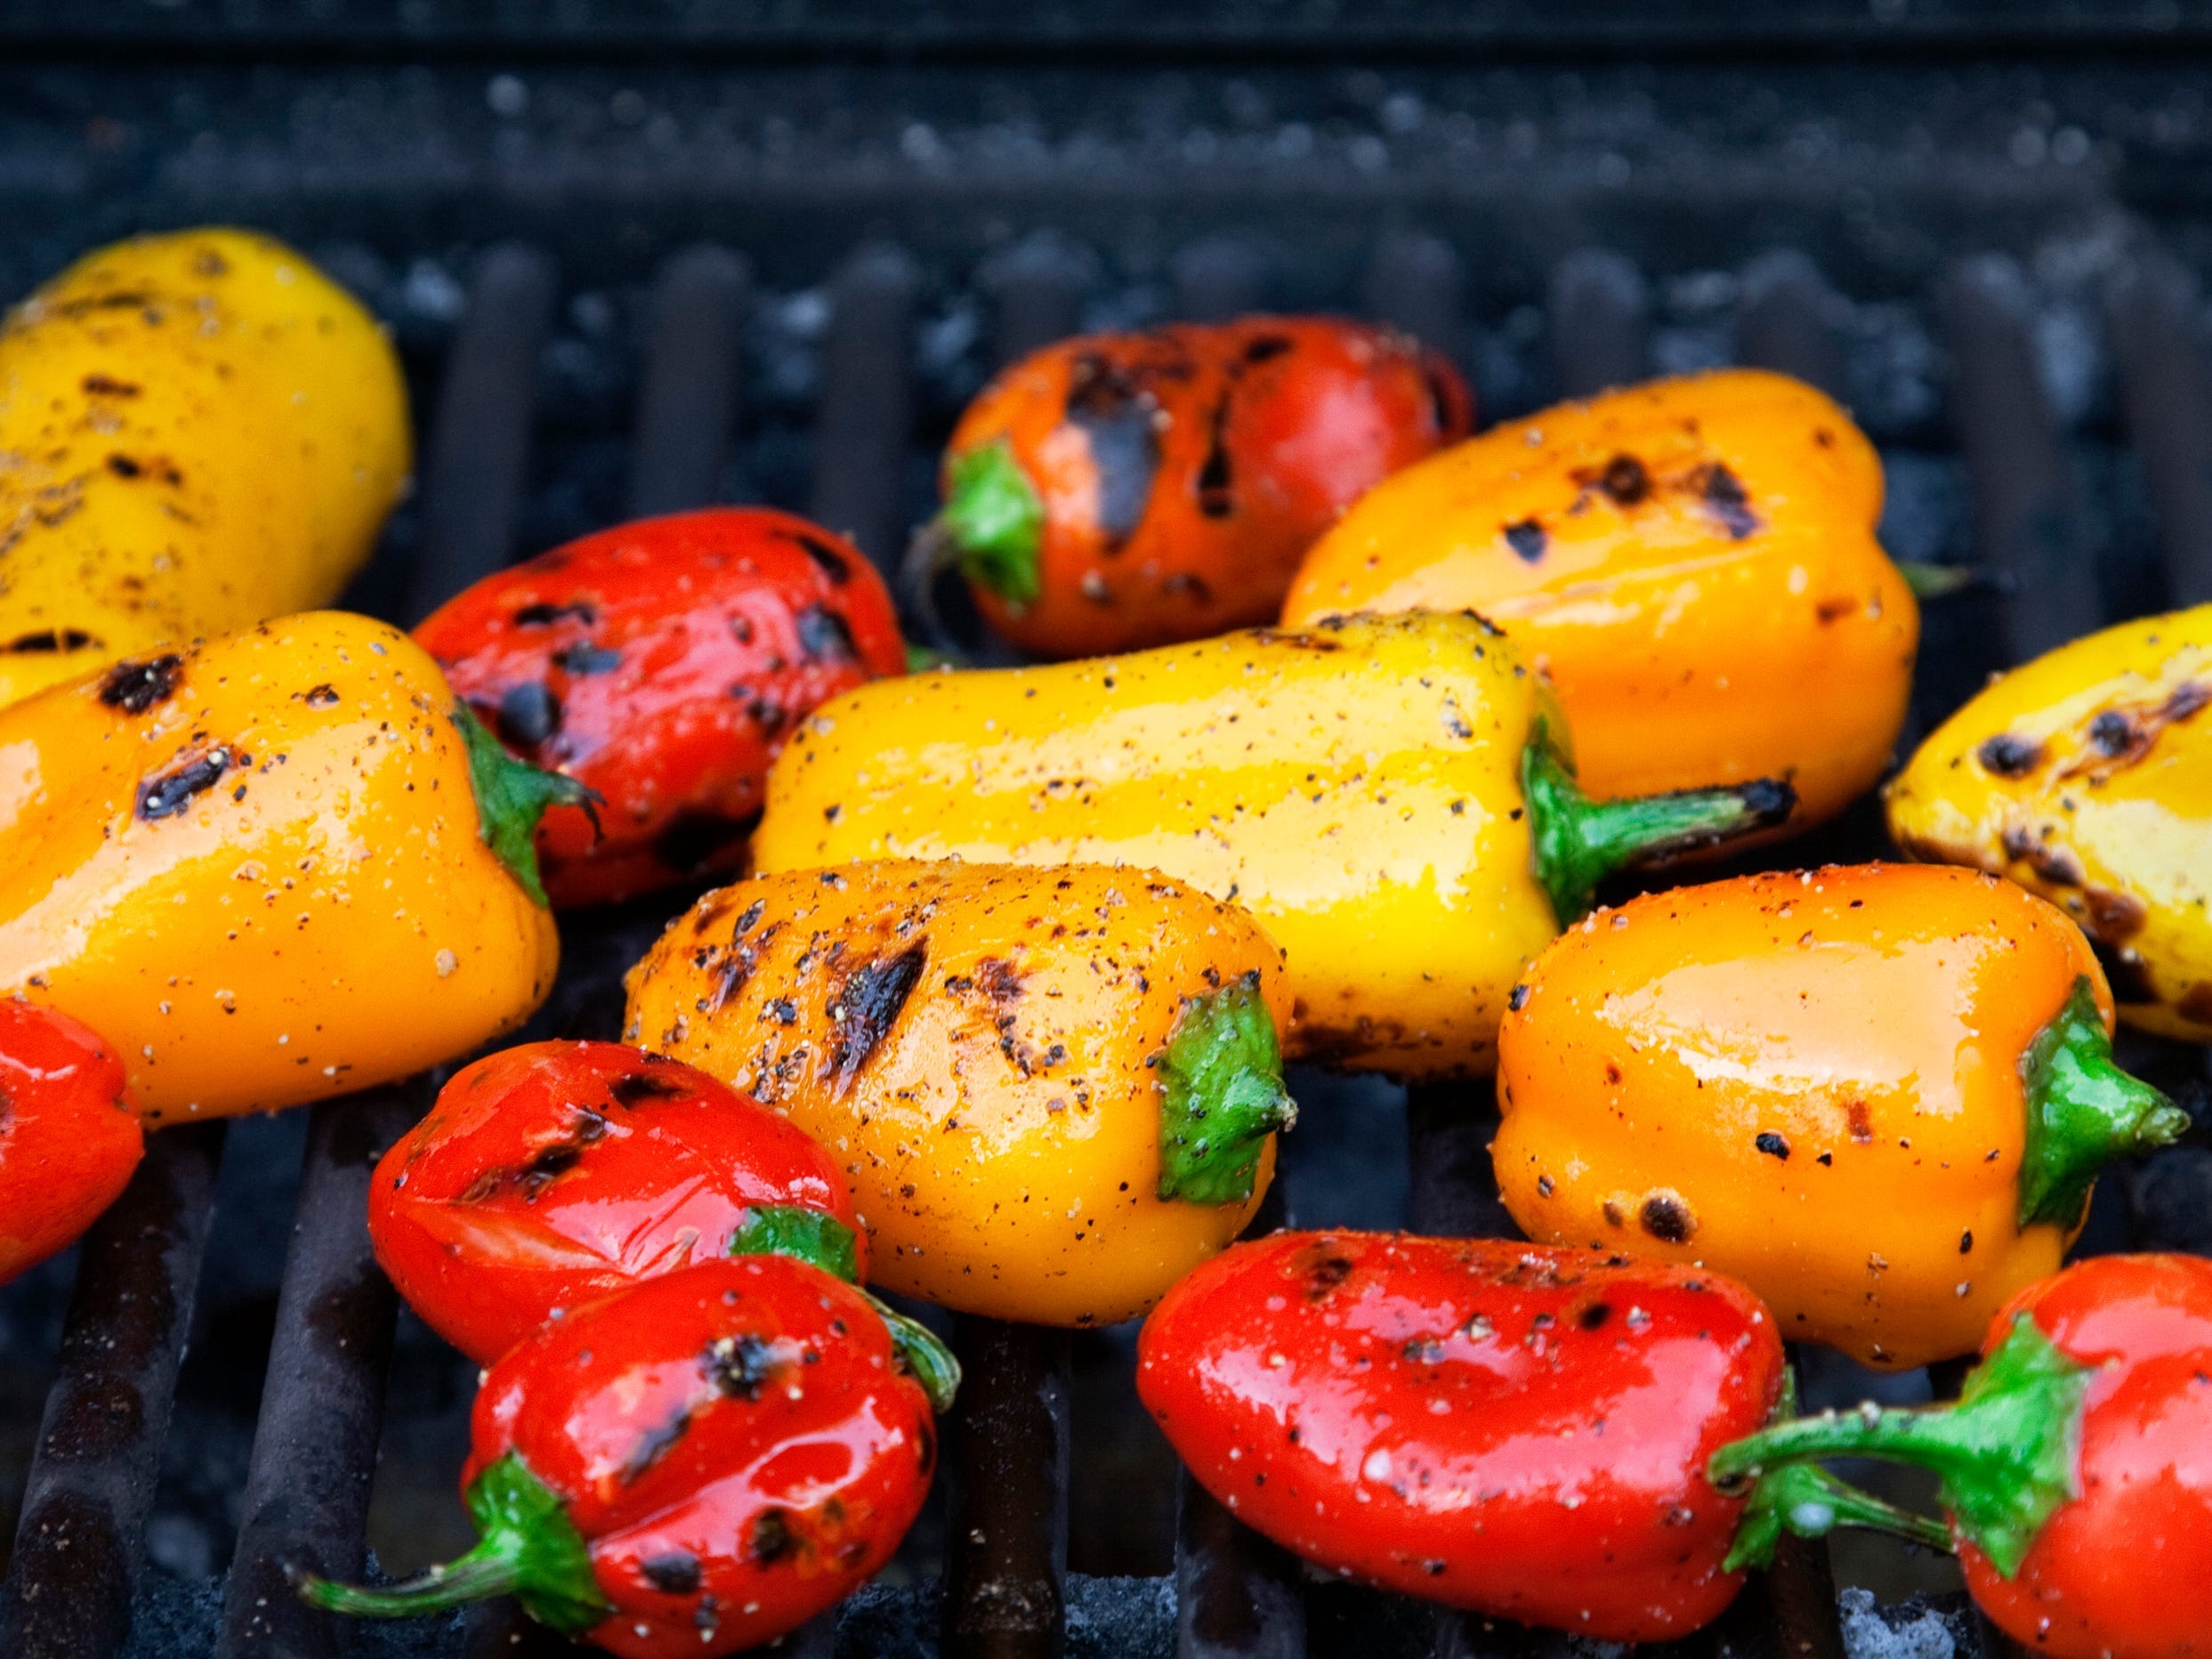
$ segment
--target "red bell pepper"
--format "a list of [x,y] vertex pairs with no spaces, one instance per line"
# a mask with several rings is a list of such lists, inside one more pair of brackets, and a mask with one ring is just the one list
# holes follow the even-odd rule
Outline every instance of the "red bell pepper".
[[851,1282],[864,1278],[867,1249],[842,1176],[827,1155],[801,1130],[718,1080],[687,1065],[614,1042],[545,1041],[513,1048],[467,1065],[446,1084],[429,1114],[385,1153],[370,1187],[369,1227],[378,1261],[411,1307],[432,1328],[480,1364],[488,1364],[554,1316],[641,1279],[724,1255],[769,1250],[795,1255]]
[[886,1331],[860,1291],[802,1262],[766,1255],[703,1265],[642,1283],[546,1327],[491,1367],[475,1404],[463,1492],[481,1538],[463,1558],[400,1585],[375,1590],[302,1576],[298,1592],[327,1610],[380,1617],[410,1616],[510,1593],[539,1622],[631,1659],[711,1659],[774,1639],[860,1587],[889,1559],[920,1508],[932,1473],[937,1443],[928,1395],[898,1364]]
[[890,596],[867,558],[847,542],[791,514],[751,507],[721,508],[647,520],[584,538],[478,582],[421,623],[414,635],[440,662],[456,692],[516,756],[589,787],[601,797],[595,825],[585,807],[561,805],[546,813],[537,839],[545,885],[557,907],[618,900],[711,871],[736,869],[760,810],[766,769],[794,724],[818,704],[872,677],[904,672],[905,655]]
[[2035,1653],[2056,1659],[2189,1659],[2212,1652],[2212,1261],[2174,1254],[2093,1258],[2024,1290],[1998,1315],[1956,1404],[1917,1409],[1869,1407],[1779,1424],[1721,1450],[1708,1469],[1716,1482],[1732,1482],[1809,1459],[1841,1456],[1883,1458],[1934,1469],[1970,1592],[1996,1625]]
[[120,1194],[142,1155],[141,1126],[126,1094],[125,1064],[99,1036],[77,1021],[44,1006],[0,999],[0,1283],[4,1283],[72,1242]]
[[1579,1250],[1358,1233],[1286,1233],[1236,1247],[1190,1274],[1151,1314],[1140,1337],[1138,1392],[1197,1479],[1243,1521],[1311,1561],[1384,1588],[1607,1640],[1645,1641],[1691,1632],[1719,1615],[1743,1582],[1728,1556],[1740,1532],[1753,1555],[1768,1550],[1783,1526],[1813,1536],[1863,1511],[1904,1522],[1885,1505],[1827,1479],[1763,1483],[1756,1493],[1723,1494],[1702,1472],[1710,1453],[1765,1420],[1788,1394],[1782,1348],[1770,1315],[1745,1287],[1711,1273]]

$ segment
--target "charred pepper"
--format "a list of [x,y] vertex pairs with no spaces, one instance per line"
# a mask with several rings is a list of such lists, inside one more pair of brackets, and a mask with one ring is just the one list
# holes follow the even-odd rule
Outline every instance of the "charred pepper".
[[72,1242],[123,1191],[142,1155],[142,1132],[127,1095],[123,1064],[111,1047],[88,1028],[57,1011],[13,999],[0,999],[0,1283],[4,1283]]
[[1566,724],[1508,638],[1473,615],[1418,613],[1335,620],[1302,633],[1258,628],[1185,646],[1047,668],[919,675],[861,689],[823,707],[795,735],[771,774],[768,809],[754,846],[755,869],[772,871],[892,856],[1049,865],[1079,862],[1155,869],[1247,908],[1283,948],[1294,1003],[1285,1046],[1292,1056],[1421,1078],[1489,1072],[1506,995],[1537,951],[1583,911],[1602,876],[1781,820],[1791,791],[1772,781],[1600,805],[1578,789]]
[[1500,1129],[1493,1148],[1500,1194],[1530,1236],[1703,1264],[1744,1280],[1772,1307],[1786,1337],[1826,1341],[1875,1366],[1909,1367],[1970,1350],[1994,1312],[2023,1286],[2054,1273],[2082,1220],[2094,1177],[2113,1157],[2169,1140],[2186,1128],[2186,1114],[2112,1063],[2111,997],[2087,942],[2055,907],[1979,871],[1871,864],[1755,876],[1645,895],[1572,928],[1531,967],[1501,1028]]

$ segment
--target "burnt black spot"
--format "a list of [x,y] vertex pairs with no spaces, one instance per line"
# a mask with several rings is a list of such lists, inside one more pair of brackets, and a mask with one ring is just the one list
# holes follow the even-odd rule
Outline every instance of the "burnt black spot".
[[724,853],[747,839],[759,824],[761,814],[757,812],[734,819],[693,809],[679,813],[655,839],[653,848],[656,858],[672,870],[690,875],[705,870]]
[[650,1101],[685,1097],[688,1091],[679,1081],[649,1072],[627,1073],[613,1080],[609,1087],[610,1099],[619,1107],[633,1108]]
[[1791,1150],[1788,1140],[1779,1133],[1768,1131],[1759,1133],[1755,1138],[1755,1146],[1759,1153],[1787,1162]]
[[762,1565],[772,1564],[790,1555],[796,1547],[796,1541],[790,1525],[787,1511],[771,1507],[763,1509],[754,1523],[748,1544],[748,1551],[754,1560]]
[[2090,932],[2111,943],[2122,943],[2140,932],[2148,920],[2147,904],[2130,894],[2088,886],[2084,891],[2087,927]]
[[175,654],[165,654],[142,661],[121,660],[109,668],[100,683],[98,696],[103,705],[133,715],[142,715],[174,694],[181,676],[182,658]]
[[183,813],[196,796],[216,785],[231,763],[231,754],[226,748],[219,746],[185,757],[166,771],[142,781],[136,792],[135,811],[141,820],[150,822]]
[[848,623],[841,614],[819,603],[802,610],[795,619],[800,648],[811,660],[853,663],[860,654]]
[[733,613],[728,619],[731,634],[740,643],[750,644],[755,637],[755,627],[750,618],[741,613]]
[[60,630],[46,629],[21,635],[0,648],[7,653],[46,653],[77,651],[98,645],[100,642],[93,635],[81,630],[70,628]]
[[1577,1316],[1576,1323],[1580,1329],[1586,1331],[1594,1331],[1602,1328],[1608,1323],[1612,1310],[1608,1303],[1594,1302],[1585,1307]]
[[564,618],[571,618],[588,625],[597,620],[597,611],[592,604],[579,602],[561,604],[537,602],[520,607],[513,614],[513,624],[521,627],[545,627],[553,625]]
[[765,904],[763,900],[756,900],[739,915],[734,927],[733,935],[740,936],[749,932],[760,920],[764,913]]
[[1325,1256],[1308,1269],[1306,1295],[1309,1300],[1319,1300],[1326,1298],[1345,1281],[1353,1271],[1353,1265],[1348,1258],[1339,1256]]
[[1639,458],[1624,453],[1614,455],[1595,479],[1596,486],[1619,506],[1635,506],[1648,498],[1651,487],[1649,473]]
[[552,662],[572,676],[591,676],[612,672],[624,660],[618,650],[579,641],[564,647],[552,655]]
[[979,962],[973,982],[991,1002],[1003,1007],[1019,999],[1022,993],[1024,976],[1013,964],[998,958],[987,958]]
[[1542,560],[1547,546],[1547,535],[1541,524],[1532,517],[1505,526],[1503,533],[1513,552],[1525,562],[1535,563]]
[[616,1474],[619,1483],[628,1485],[642,1477],[681,1441],[690,1427],[691,1409],[688,1404],[680,1406],[661,1423],[644,1431]]
[[2039,745],[2009,733],[1999,733],[1985,740],[1977,749],[1976,757],[1982,768],[1992,774],[2007,777],[2022,776],[2039,762],[2041,752]]
[[923,1478],[926,1481],[934,1469],[937,1454],[937,1443],[933,1426],[925,1415],[915,1424],[917,1461]]
[[311,708],[321,709],[335,706],[341,699],[334,687],[327,684],[319,684],[303,694],[303,700]]
[[544,1148],[532,1158],[525,1169],[524,1179],[526,1186],[541,1186],[576,1167],[581,1161],[582,1147],[572,1142],[560,1142]]
[[1760,522],[1748,505],[1748,499],[1741,482],[1725,465],[1716,462],[1701,468],[1698,482],[1705,505],[1733,540],[1746,539],[1758,530]]
[[1099,526],[1110,551],[1118,550],[1140,524],[1150,501],[1160,458],[1152,401],[1129,376],[1100,354],[1085,352],[1073,363],[1065,406],[1067,419],[1085,434],[1098,479],[1097,505]]
[[1465,431],[1468,421],[1465,395],[1456,374],[1433,354],[1425,354],[1420,369],[1429,399],[1433,421],[1439,437],[1449,437]]
[[1686,1202],[1678,1194],[1663,1190],[1648,1194],[1639,1210],[1639,1222],[1650,1235],[1663,1242],[1680,1243],[1689,1241],[1696,1230],[1695,1219]]
[[1401,1357],[1410,1364],[1433,1365],[1439,1363],[1445,1357],[1446,1348],[1441,1339],[1433,1335],[1423,1334],[1408,1339],[1401,1347]]
[[837,1031],[830,1045],[832,1098],[842,1096],[894,1024],[925,967],[927,940],[921,937],[895,957],[863,963],[847,976],[842,988],[827,1008]]
[[510,688],[500,698],[494,718],[502,738],[519,747],[536,748],[560,730],[562,710],[558,698],[541,682],[527,682]]
[[1279,335],[1266,335],[1253,338],[1245,345],[1242,355],[1247,364],[1260,364],[1288,352],[1294,349],[1293,343],[1288,337]]
[[135,480],[142,475],[145,469],[136,458],[119,453],[109,455],[106,463],[109,471],[117,477],[127,480]]
[[753,1401],[775,1374],[777,1357],[773,1344],[750,1333],[721,1339],[712,1346],[706,1356],[711,1379],[721,1394]]
[[795,1002],[788,999],[773,999],[766,1005],[766,1014],[786,1026],[797,1023],[799,1014]]
[[2212,705],[2212,688],[2198,682],[2186,682],[2174,688],[2160,709],[2160,715],[2164,721],[2170,723],[2186,720],[2208,705]]
[[1845,1105],[1847,1130],[1853,1142],[1860,1145],[1869,1145],[1875,1137],[1867,1104],[1861,1100],[1853,1100]]
[[787,719],[786,712],[780,705],[764,693],[757,692],[750,686],[741,683],[731,688],[732,695],[748,703],[748,712],[765,735],[771,736],[781,729]]
[[2106,757],[2115,757],[2127,753],[2135,740],[2135,724],[2126,714],[2109,710],[2097,715],[2090,724],[2087,735],[2091,745]]
[[642,1558],[639,1571],[650,1585],[664,1593],[679,1596],[688,1596],[697,1592],[701,1585],[702,1571],[699,1558],[689,1551],[678,1550],[663,1552]]
[[1231,393],[1225,391],[1210,417],[1208,447],[1194,484],[1199,510],[1206,516],[1217,519],[1230,517],[1234,508],[1232,468],[1225,435]]
[[141,387],[135,384],[119,379],[102,373],[95,372],[85,375],[80,383],[81,388],[87,395],[133,398],[141,394]]
[[821,538],[802,532],[788,532],[788,538],[799,546],[810,559],[834,586],[844,586],[851,580],[852,571],[849,559],[838,549]]
[[1507,1000],[1507,1007],[1510,1011],[1518,1011],[1524,1007],[1530,994],[1530,987],[1525,983],[1517,983],[1510,990]]

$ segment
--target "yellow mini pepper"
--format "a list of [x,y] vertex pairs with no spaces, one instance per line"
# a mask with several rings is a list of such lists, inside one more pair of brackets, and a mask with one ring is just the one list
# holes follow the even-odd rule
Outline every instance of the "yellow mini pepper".
[[2067,644],[1998,678],[1931,735],[1887,791],[1888,822],[1898,845],[1915,858],[1972,865],[2003,873],[2063,907],[2099,946],[2111,975],[2122,1021],[2191,1041],[2212,1041],[2212,604],[2115,627]]
[[1605,873],[1781,820],[1794,797],[1772,782],[1594,805],[1575,788],[1564,723],[1508,639],[1474,615],[1410,613],[1336,619],[1308,631],[1250,630],[1145,652],[1032,668],[923,675],[872,684],[824,706],[799,729],[772,770],[753,858],[763,872],[894,856],[1033,864],[1103,863],[1160,870],[1250,910],[1283,949],[1294,1002],[1287,1047],[1295,1056],[1421,1078],[1488,1072],[1506,993],[1531,956],[1583,910]]
[[89,254],[14,310],[0,328],[0,704],[75,676],[104,661],[329,603],[366,559],[412,465],[405,389],[396,357],[370,314],[296,252],[264,236],[212,228],[138,239]]
[[0,988],[97,1024],[125,1058],[137,1108],[152,1123],[281,1107],[389,1081],[461,1053],[519,1024],[551,988],[557,939],[537,882],[530,835],[545,804],[574,796],[575,786],[510,759],[459,704],[428,656],[392,627],[327,611],[280,619],[177,651],[132,659],[0,711]]

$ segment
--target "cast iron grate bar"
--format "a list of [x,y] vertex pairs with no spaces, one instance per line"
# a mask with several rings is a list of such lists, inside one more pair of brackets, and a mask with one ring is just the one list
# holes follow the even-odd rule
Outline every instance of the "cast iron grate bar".
[[914,312],[920,276],[910,255],[895,245],[876,244],[850,255],[831,281],[832,313],[823,351],[820,392],[814,429],[815,465],[811,516],[819,524],[849,536],[892,579],[906,533],[905,471],[912,427]]
[[110,1659],[128,1636],[134,1593],[142,1571],[141,1540],[155,1489],[213,1212],[215,1177],[227,1126],[218,1121],[168,1129],[149,1138],[145,1158],[123,1195],[86,1234],[59,1356],[27,1485],[9,1578],[0,1592],[0,1651],[15,1659]]
[[631,517],[654,516],[707,505],[717,499],[722,467],[738,409],[741,365],[741,327],[749,279],[744,260],[721,247],[701,247],[678,254],[665,267],[655,295],[652,331],[638,406],[629,505]]
[[2130,437],[2143,461],[2168,578],[2169,603],[2180,607],[2212,601],[2212,373],[2203,332],[2203,293],[2192,273],[2165,249],[2146,246],[2121,263],[2105,286],[2105,315],[2120,370],[2120,389]]
[[1558,397],[1581,398],[1645,377],[1649,365],[1650,296],[1642,271],[1624,255],[1612,249],[1591,248],[1573,254],[1561,263],[1550,285],[1548,310],[1550,352]]

